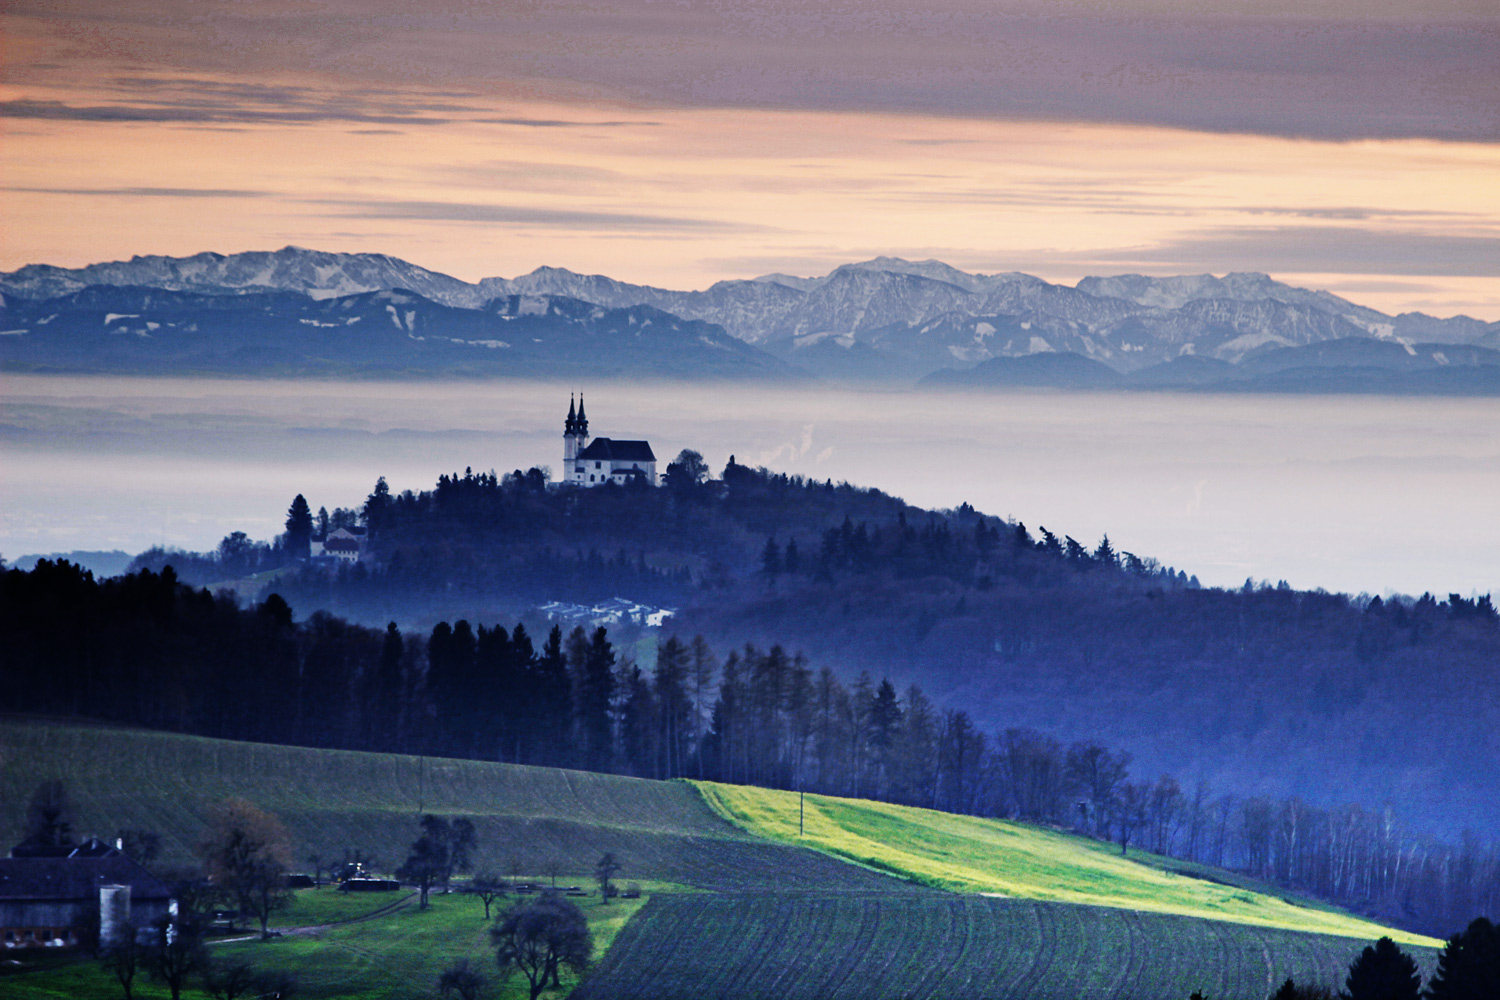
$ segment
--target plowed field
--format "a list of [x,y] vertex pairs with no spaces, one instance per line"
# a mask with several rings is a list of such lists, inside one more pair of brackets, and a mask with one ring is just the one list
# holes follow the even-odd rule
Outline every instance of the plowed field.
[[[1216,1000],[1261,1000],[1286,978],[1337,985],[1363,941],[1120,909],[1036,901],[951,895],[896,896],[847,894],[782,897],[758,894],[656,896],[625,928],[600,966],[573,995],[574,1000],[731,1000],[868,1000],[873,997],[912,1000],[1186,1000],[1195,989]],[[1420,949],[1413,952],[1430,972],[1433,953]]]

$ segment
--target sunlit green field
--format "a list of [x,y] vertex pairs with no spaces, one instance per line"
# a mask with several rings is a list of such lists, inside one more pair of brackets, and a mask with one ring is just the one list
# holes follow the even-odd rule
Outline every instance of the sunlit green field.
[[1139,910],[1372,940],[1386,934],[1401,943],[1440,946],[1440,941],[1384,927],[1332,909],[1298,904],[1275,896],[1177,874],[1121,856],[1118,849],[1081,837],[1005,821],[960,816],[924,809],[814,795],[806,795],[803,835],[799,837],[798,793],[704,782],[697,785],[712,808],[747,831],[786,842],[806,845],[932,886],[958,891]]
[[[485,996],[501,1000],[527,997],[524,978],[517,973],[501,988],[481,903],[474,897],[434,894],[429,911],[420,911],[413,902],[373,919],[330,928],[313,935],[287,935],[269,942],[249,941],[212,945],[210,952],[216,960],[245,961],[255,966],[290,971],[297,976],[296,996],[312,1000],[400,1000],[437,995],[437,977],[453,962],[466,956],[490,976],[494,990]],[[119,1000],[121,988],[95,965],[87,962],[0,980],[0,996],[42,1000]],[[602,906],[596,896],[578,900],[593,932],[596,956],[602,956],[630,918],[646,900],[617,900]],[[288,916],[329,916],[327,897],[341,894],[324,889],[300,891],[294,908],[279,915],[275,923],[286,928]],[[167,997],[167,991],[141,975],[134,995],[145,1000]],[[548,991],[547,997],[566,996],[578,979],[566,971],[562,991]],[[196,1000],[206,995],[195,989],[183,994]],[[383,893],[385,904],[395,901]]]

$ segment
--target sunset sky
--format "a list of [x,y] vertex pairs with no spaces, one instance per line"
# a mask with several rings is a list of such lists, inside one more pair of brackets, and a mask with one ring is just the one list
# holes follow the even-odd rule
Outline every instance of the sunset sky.
[[1264,271],[1384,309],[1500,319],[1500,17],[1494,0],[1340,0],[1315,6],[1286,0],[1069,2],[651,2],[647,0],[402,4],[365,0],[10,1],[0,16],[0,270],[38,262],[71,265],[138,255],[303,247],[390,253],[466,279],[522,273],[545,264],[678,288],[775,271],[808,274],[879,254],[939,258],[971,270],[1021,270],[1070,283],[1087,274]]

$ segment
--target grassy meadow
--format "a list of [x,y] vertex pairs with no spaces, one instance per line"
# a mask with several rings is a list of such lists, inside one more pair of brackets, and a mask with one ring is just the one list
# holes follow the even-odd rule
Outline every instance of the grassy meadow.
[[790,844],[800,844],[937,888],[963,892],[1137,910],[1371,940],[1386,934],[1404,944],[1438,946],[1441,942],[1416,934],[1394,930],[1331,908],[1177,873],[1121,855],[1118,848],[1081,837],[1032,826],[862,800],[806,795],[802,837],[798,831],[798,793],[699,782],[704,798],[716,811],[744,830]]
[[[1259,1000],[1290,976],[1300,983],[1338,986],[1363,942],[1340,937],[1113,908],[950,894],[858,896],[854,895],[695,894],[657,897],[630,923],[596,971],[572,994],[575,1000],[849,1000],[878,996],[920,1000],[1112,1000],[1186,1000],[1197,989],[1211,1000]],[[1435,960],[1432,951],[1409,949],[1429,973]]]
[[[363,919],[405,903],[414,898],[413,890],[403,887],[400,891],[372,893],[341,892],[335,887],[326,885],[315,889],[298,890],[294,894],[290,905],[273,913],[270,922],[272,928],[305,927],[338,923]],[[251,921],[246,920],[245,926],[252,927]]]
[[[524,977],[517,973],[500,985],[481,902],[468,896],[435,894],[427,911],[418,910],[414,901],[373,919],[328,928],[312,934],[290,934],[270,942],[248,941],[215,944],[209,949],[214,958],[293,972],[297,977],[297,996],[311,1000],[400,1000],[437,995],[437,977],[453,962],[466,956],[489,976],[493,987],[486,1000],[517,1000],[528,996]],[[0,981],[0,995],[31,1000],[120,1000],[122,989],[93,963],[82,962]],[[647,899],[616,900],[605,906],[596,896],[579,900],[595,940],[596,957],[601,956]],[[329,915],[330,897],[340,897],[346,906],[358,898],[325,889],[299,891],[293,908],[278,915],[275,924],[287,928],[315,914],[319,920]],[[142,975],[134,993],[141,1000],[160,1000],[168,992]],[[565,995],[578,982],[575,974],[563,973],[564,989],[546,996]],[[395,894],[370,894],[383,905],[391,903]],[[199,1000],[207,995],[193,988],[183,996]]]

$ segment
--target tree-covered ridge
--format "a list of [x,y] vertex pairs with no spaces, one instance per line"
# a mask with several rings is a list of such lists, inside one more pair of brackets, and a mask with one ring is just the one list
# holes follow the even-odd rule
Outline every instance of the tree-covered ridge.
[[[1084,543],[979,513],[966,504],[952,511],[924,511],[881,491],[746,467],[731,460],[720,479],[709,480],[697,453],[685,452],[669,466],[661,489],[640,484],[583,490],[552,490],[542,470],[443,475],[432,490],[392,492],[381,479],[358,514],[369,528],[372,561],[334,575],[314,569],[277,582],[276,589],[297,604],[336,607],[365,620],[442,616],[456,603],[499,595],[534,603],[564,595],[583,601],[627,593],[638,599],[693,603],[701,596],[770,583],[826,582],[874,574],[904,581],[934,576],[985,590],[1004,578],[1032,584],[1072,580],[1080,573],[1103,569],[1159,587],[1196,587],[1196,581],[1131,553],[1117,553],[1107,541]],[[155,569],[172,559],[163,552],[152,559]]]

